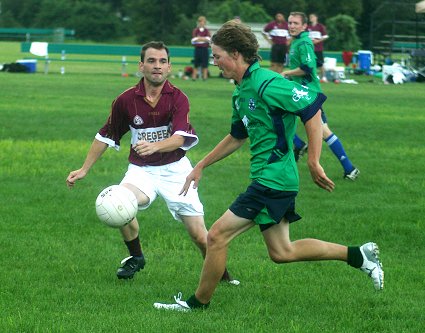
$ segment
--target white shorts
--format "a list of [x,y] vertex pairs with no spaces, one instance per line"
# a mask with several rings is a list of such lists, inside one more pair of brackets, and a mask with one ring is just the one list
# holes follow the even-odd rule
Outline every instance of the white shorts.
[[129,165],[128,170],[120,184],[127,183],[132,184],[142,191],[149,199],[149,203],[143,206],[139,206],[139,210],[147,209],[155,199],[159,196],[164,199],[171,214],[177,221],[182,221],[181,216],[204,216],[203,206],[198,195],[197,189],[190,188],[186,196],[179,194],[186,180],[187,176],[193,169],[189,160],[187,157],[182,157],[179,161],[161,166],[139,166],[132,164]]

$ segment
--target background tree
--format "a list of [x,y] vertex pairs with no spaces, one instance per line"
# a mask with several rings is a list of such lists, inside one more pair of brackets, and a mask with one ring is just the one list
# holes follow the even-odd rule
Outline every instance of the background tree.
[[[341,15],[348,15],[360,24],[354,26],[364,48],[371,49],[374,42],[387,38],[385,35],[392,34],[394,25],[390,23],[399,20],[410,23],[397,24],[395,33],[400,34],[412,35],[416,33],[414,23],[417,18],[414,11],[415,0],[367,0],[345,1],[335,0],[319,1],[297,0],[166,0],[159,1],[134,0],[1,0],[0,27],[57,28],[75,29],[78,39],[102,41],[113,41],[122,36],[134,37],[134,43],[142,43],[148,40],[160,39],[171,45],[188,45],[192,29],[196,26],[196,16],[205,15],[210,23],[222,23],[236,16],[240,16],[245,23],[266,23],[278,12],[282,12],[287,17],[291,11],[302,11],[308,14],[314,12],[319,16],[319,21],[326,23],[328,19]],[[418,18],[421,22],[419,34],[424,35],[424,14]],[[333,31],[327,44],[336,48]]]
[[208,21],[215,22],[225,22],[237,16],[241,17],[244,22],[256,23],[257,22],[267,22],[271,20],[271,16],[267,13],[261,4],[253,4],[249,1],[229,0],[224,2],[222,1],[212,2],[211,7],[207,12]]
[[336,51],[340,50],[351,51],[356,51],[361,48],[361,44],[356,32],[356,21],[350,16],[341,14],[334,17],[330,18],[326,21],[327,31],[330,38],[326,41],[326,45],[327,49]]

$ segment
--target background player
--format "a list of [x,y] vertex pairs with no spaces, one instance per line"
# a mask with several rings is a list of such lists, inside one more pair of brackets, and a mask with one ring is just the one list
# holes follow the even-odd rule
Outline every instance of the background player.
[[[309,36],[309,32],[306,31],[307,25],[307,18],[305,14],[301,12],[292,12],[288,18],[288,24],[289,30],[292,40],[289,52],[290,55],[289,70],[282,72],[282,75],[295,81],[316,91],[321,91],[320,83],[317,74],[316,59],[313,44]],[[348,157],[340,140],[329,128],[327,118],[322,109],[322,119],[323,139],[339,161],[344,170],[344,179],[355,180],[358,176],[360,172],[352,163]],[[295,157],[296,161],[306,152],[308,145],[299,136],[295,135],[294,141],[295,151]]]

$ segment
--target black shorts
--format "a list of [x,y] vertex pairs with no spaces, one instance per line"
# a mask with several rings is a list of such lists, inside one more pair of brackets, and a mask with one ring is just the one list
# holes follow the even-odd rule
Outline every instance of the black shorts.
[[206,47],[196,47],[194,53],[194,67],[196,68],[200,67],[205,68],[207,68],[209,63],[209,49]]
[[315,51],[316,59],[316,64],[317,68],[319,68],[323,66],[324,62],[323,52],[321,51]]
[[273,44],[271,48],[271,57],[270,61],[274,63],[285,64],[286,58],[287,49],[287,45],[285,44]]
[[259,225],[261,232],[276,224],[280,223],[284,217],[290,224],[302,218],[295,211],[295,198],[298,192],[290,191],[280,191],[269,188],[255,181],[253,181],[248,187],[246,191],[238,196],[238,198],[233,202],[229,208],[234,214],[240,217],[248,219],[253,221]]

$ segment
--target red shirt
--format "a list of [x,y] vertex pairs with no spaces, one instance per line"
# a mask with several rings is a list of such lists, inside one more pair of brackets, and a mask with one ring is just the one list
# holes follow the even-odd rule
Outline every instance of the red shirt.
[[[310,33],[310,39],[327,37],[327,34],[325,26],[319,23],[317,23],[317,24],[313,26],[309,25],[307,29]],[[315,44],[314,45],[314,50],[315,52],[322,51],[324,50],[323,43],[323,41]]]
[[268,33],[272,40],[273,45],[274,44],[287,44],[288,29],[288,25],[286,21],[282,23],[279,23],[275,21],[272,21],[265,26],[263,30],[266,33]]
[[[110,146],[119,149],[120,145],[120,140],[127,131],[131,131],[131,141],[129,157],[129,162],[136,165],[143,166],[147,165],[156,166],[168,164],[179,160],[185,155],[185,151],[197,144],[198,138],[194,129],[189,122],[189,102],[187,97],[183,92],[173,85],[167,80],[164,85],[158,102],[154,108],[144,99],[146,95],[143,78],[137,85],[125,91],[121,94],[113,101],[111,113],[108,118],[106,123],[99,131],[96,137],[98,140],[106,143]],[[176,133],[185,137],[185,142],[183,146],[171,152],[157,153],[147,156],[139,156],[132,147],[137,141],[142,140],[153,142],[161,141],[171,136]]]
[[206,28],[202,28],[198,27],[192,30],[192,39],[191,41],[193,46],[197,47],[208,48],[209,46],[209,42],[202,42],[200,43],[196,41],[196,37],[209,37],[211,36],[209,30]]

